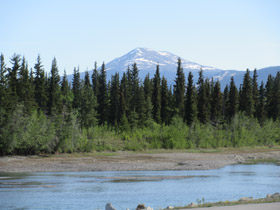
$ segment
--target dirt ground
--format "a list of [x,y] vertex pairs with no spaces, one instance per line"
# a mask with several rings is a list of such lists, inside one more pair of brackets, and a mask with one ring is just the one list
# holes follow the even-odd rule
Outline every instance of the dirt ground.
[[251,150],[247,151],[239,150],[228,150],[216,152],[207,151],[201,152],[175,151],[177,152],[164,151],[141,153],[124,152],[104,153],[74,154],[61,154],[46,156],[10,156],[0,157],[0,172],[20,172],[71,171],[114,171],[157,170],[201,170],[214,169],[226,166],[232,164],[263,160],[275,160],[280,162],[280,150],[274,150],[266,149],[264,150]]

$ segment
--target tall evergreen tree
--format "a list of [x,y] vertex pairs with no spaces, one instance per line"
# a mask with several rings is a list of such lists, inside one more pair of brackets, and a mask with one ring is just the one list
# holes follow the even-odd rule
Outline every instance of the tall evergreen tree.
[[64,70],[64,74],[61,82],[61,87],[62,99],[62,103],[64,107],[68,109],[68,112],[71,112],[72,108],[71,93],[70,85],[69,84],[66,73],[66,70]]
[[72,85],[73,97],[74,95],[72,107],[75,109],[80,109],[81,101],[81,96],[82,88],[81,81],[80,77],[79,68],[77,68],[75,67],[74,69]]
[[52,62],[52,64],[49,81],[49,89],[48,108],[48,113],[51,115],[55,115],[61,113],[62,109],[61,92],[59,82],[60,84],[60,76],[58,70],[56,58],[54,58]]
[[149,77],[149,74],[147,74],[144,80],[144,89],[145,103],[146,111],[145,109],[146,117],[147,120],[152,118],[152,108],[153,108],[151,99],[152,97],[152,81]]
[[107,83],[106,79],[106,75],[105,64],[103,63],[101,68],[99,78],[98,76],[98,80],[99,86],[97,99],[98,105],[97,111],[98,109],[99,123],[100,125],[104,125],[107,122],[108,118],[108,101],[109,103],[108,94]]
[[193,75],[191,71],[190,71],[188,75],[188,81],[186,93],[185,110],[185,120],[189,126],[196,120],[197,112],[196,95],[196,89],[193,83]]
[[228,85],[226,85],[223,92],[223,108],[222,110],[224,118],[226,118],[227,114],[228,107],[229,95],[229,89]]
[[17,96],[18,88],[18,73],[20,69],[20,64],[21,58],[20,60],[20,55],[14,54],[11,59],[12,68],[8,68],[9,74],[8,72],[10,94],[11,94],[10,97],[11,101],[13,101],[12,105],[13,103],[15,106],[18,100],[18,94]]
[[198,118],[201,123],[206,123],[209,121],[208,98],[208,93],[207,93],[210,88],[207,91],[207,85],[204,80],[202,68],[199,73],[199,78],[197,83],[198,87],[197,100]]
[[174,88],[175,108],[176,107],[178,113],[177,114],[183,118],[184,118],[185,109],[184,107],[185,99],[184,101],[185,91],[185,77],[182,66],[181,65],[181,60],[182,59],[178,58],[178,64],[176,76]]
[[96,125],[97,123],[97,116],[96,109],[97,103],[96,98],[93,91],[92,87],[90,83],[90,79],[88,71],[86,71],[85,76],[85,77],[82,89],[81,106],[80,112],[81,118],[81,126],[84,128],[89,128]]
[[257,109],[259,101],[259,92],[257,80],[258,74],[257,76],[257,71],[255,68],[254,70],[252,82],[252,91],[253,107],[254,111],[253,112],[254,117],[257,117]]
[[42,111],[46,111],[48,97],[47,90],[48,90],[46,81],[45,74],[42,63],[40,55],[38,55],[37,60],[34,67],[35,71],[35,76],[34,80],[35,86],[35,99],[39,107]]
[[244,76],[242,87],[240,95],[240,111],[243,111],[247,116],[251,116],[253,115],[254,107],[253,101],[252,86],[252,80],[250,76],[250,72],[248,68]]
[[262,80],[259,90],[259,100],[257,110],[257,117],[261,125],[263,125],[264,122],[266,118],[265,101],[265,89],[263,81]]
[[95,66],[93,71],[92,78],[92,85],[94,93],[96,97],[98,96],[99,82],[99,73],[97,67],[97,62],[95,62],[94,66]]
[[138,108],[139,102],[139,90],[140,86],[139,71],[135,62],[132,67],[131,78],[131,85],[132,85],[131,89],[132,93],[131,110],[135,110],[137,114],[138,112],[139,114],[139,106]]
[[163,75],[161,82],[161,117],[162,123],[168,124],[170,120],[170,115],[169,98],[169,94],[167,82],[166,78]]
[[234,79],[232,76],[231,79],[229,93],[228,99],[226,107],[226,117],[229,121],[238,111],[238,91],[236,86],[235,85]]
[[[8,83],[7,72],[7,68],[5,62],[4,56],[1,52],[0,61],[0,146],[2,143],[2,137],[3,129],[5,128],[3,128],[6,123],[7,119],[7,107],[9,107],[8,100]],[[1,152],[1,145],[0,147],[0,154]]]
[[273,109],[273,119],[275,120],[280,119],[280,72],[278,71],[274,80],[273,93],[272,105]]
[[273,102],[274,98],[273,100],[274,94],[274,79],[271,74],[270,74],[267,79],[266,86],[266,90],[265,95],[266,99],[265,108],[267,115],[268,118],[273,118],[274,114],[274,107]]
[[120,108],[120,97],[121,95],[120,90],[120,86],[119,73],[117,73],[112,77],[111,82],[112,80],[110,91],[110,107],[109,124],[117,126],[120,122],[121,117]]
[[211,108],[211,121],[215,124],[220,122],[222,118],[222,113],[223,99],[222,94],[220,88],[220,82],[218,81],[214,83],[214,89],[212,93]]
[[152,101],[153,108],[152,111],[153,118],[157,123],[161,123],[161,86],[161,82],[159,70],[159,65],[157,65],[156,71],[153,80],[153,84]]

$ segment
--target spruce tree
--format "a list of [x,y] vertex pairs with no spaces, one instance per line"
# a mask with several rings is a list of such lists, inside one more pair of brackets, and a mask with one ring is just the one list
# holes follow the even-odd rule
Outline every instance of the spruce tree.
[[99,123],[101,125],[105,125],[108,119],[108,101],[109,103],[108,94],[107,83],[106,79],[106,75],[105,64],[103,63],[101,67],[100,73],[98,79],[99,86],[97,99],[98,105],[97,111],[98,109]]
[[148,114],[147,116],[147,111],[146,109],[150,107],[146,107],[145,94],[144,90],[144,86],[141,84],[139,88],[139,96],[138,113],[138,124],[140,127],[144,127],[145,124],[149,118]]
[[248,68],[244,76],[242,87],[240,95],[240,111],[244,112],[246,115],[250,117],[253,116],[254,106],[253,100],[252,85],[252,80],[250,76],[250,72]]
[[214,83],[214,87],[211,98],[211,121],[215,124],[221,122],[222,118],[222,113],[223,99],[222,94],[220,88],[220,82],[218,81]]
[[85,77],[82,89],[81,106],[80,113],[81,117],[81,127],[86,129],[95,126],[97,123],[97,116],[96,109],[97,103],[96,98],[93,91],[92,87],[90,83],[90,79],[88,71],[86,71],[85,76]]
[[119,73],[117,73],[112,77],[111,82],[112,80],[110,91],[110,108],[109,123],[114,126],[116,126],[119,124],[121,117],[120,108],[120,95],[121,97],[120,90],[120,86]]
[[161,88],[160,86],[161,82],[159,70],[159,65],[157,65],[156,71],[153,80],[153,84],[152,99],[152,103],[153,107],[152,112],[153,118],[157,123],[161,123]]
[[228,120],[232,119],[232,118],[238,111],[238,91],[236,86],[235,85],[234,79],[232,76],[231,79],[228,99],[226,107],[226,117]]
[[20,60],[20,55],[14,54],[11,59],[12,68],[8,68],[9,88],[10,89],[9,93],[11,94],[10,97],[9,97],[12,102],[11,104],[14,104],[14,107],[17,103],[18,99],[18,94],[17,96],[18,90],[18,78],[17,78],[19,70],[20,70],[20,64],[21,58]]
[[75,67],[74,69],[72,85],[73,99],[72,107],[75,109],[80,109],[81,99],[81,91],[82,93],[81,81],[80,77],[79,68],[77,68]]
[[178,64],[176,76],[174,88],[175,107],[177,109],[177,113],[180,117],[184,118],[185,109],[184,107],[185,99],[184,101],[185,91],[185,77],[182,66],[181,65],[181,60],[182,59],[178,58]]
[[52,62],[52,64],[49,81],[49,87],[48,110],[48,114],[53,116],[61,113],[62,109],[61,92],[59,82],[60,84],[60,78],[58,70],[56,58],[54,58]]
[[208,112],[209,114],[208,105],[208,96],[207,91],[208,93],[207,86],[209,85],[205,84],[202,68],[199,73],[199,78],[197,83],[198,87],[197,94],[197,102],[198,118],[201,123],[207,123],[209,119],[209,117]]
[[167,124],[169,123],[170,110],[169,105],[169,95],[167,81],[165,77],[163,75],[161,82],[161,117],[162,123]]
[[62,100],[63,108],[67,108],[67,112],[70,113],[72,110],[71,92],[70,86],[67,78],[66,71],[67,70],[64,70],[64,74],[62,79],[61,86]]
[[46,81],[45,74],[42,63],[40,55],[38,55],[37,60],[34,67],[35,71],[35,76],[34,80],[35,88],[35,99],[38,106],[42,111],[46,112],[46,111],[48,96],[47,90],[48,90]]
[[4,149],[4,139],[5,137],[3,135],[4,129],[4,125],[6,125],[8,118],[7,108],[9,107],[8,100],[8,95],[9,97],[8,90],[8,85],[7,70],[5,62],[4,56],[1,52],[0,61],[0,155],[2,152],[1,153],[3,147]]
[[266,87],[265,95],[266,99],[265,108],[267,115],[268,118],[273,118],[274,114],[274,107],[273,103],[274,99],[273,100],[274,94],[274,79],[271,74],[270,74],[267,79],[266,85],[265,89]]
[[228,109],[229,94],[229,90],[228,85],[226,85],[223,92],[223,108],[222,110],[224,118],[227,118],[227,112],[229,108]]
[[253,113],[254,117],[257,117],[257,108],[259,105],[258,106],[259,100],[259,92],[257,80],[258,74],[257,76],[257,71],[255,68],[254,70],[252,82],[252,93],[253,105],[254,111]]
[[280,119],[280,72],[278,71],[274,80],[273,93],[272,105],[273,109],[273,119],[275,120]]
[[152,95],[152,81],[149,77],[149,74],[147,74],[144,80],[144,88],[145,104],[146,109],[145,111],[146,117],[144,117],[148,120],[152,118],[152,108],[153,108],[151,99]]
[[263,81],[262,80],[259,90],[259,98],[257,110],[257,117],[261,125],[263,125],[264,122],[266,118],[265,101],[265,89]]
[[193,83],[193,75],[191,71],[190,71],[188,75],[188,81],[186,93],[185,110],[185,120],[189,126],[196,120],[197,114],[196,94],[196,89]]
[[99,82],[99,73],[97,67],[97,62],[95,62],[94,68],[92,76],[92,85],[94,93],[96,97],[98,96]]

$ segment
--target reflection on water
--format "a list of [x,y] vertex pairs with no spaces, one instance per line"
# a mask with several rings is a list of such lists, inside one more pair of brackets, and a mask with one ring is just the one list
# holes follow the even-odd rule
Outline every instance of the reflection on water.
[[104,209],[106,203],[111,202],[118,210],[125,209],[135,209],[138,203],[143,203],[157,209],[164,208],[169,205],[179,206],[183,206],[198,199],[204,198],[208,202],[213,202],[223,200],[235,200],[241,197],[252,196],[255,198],[265,197],[268,193],[280,192],[280,166],[269,164],[258,164],[256,165],[234,165],[215,170],[197,171],[199,170],[185,171],[128,171],[114,172],[110,171],[98,172],[55,172],[33,173],[0,173],[0,209]]

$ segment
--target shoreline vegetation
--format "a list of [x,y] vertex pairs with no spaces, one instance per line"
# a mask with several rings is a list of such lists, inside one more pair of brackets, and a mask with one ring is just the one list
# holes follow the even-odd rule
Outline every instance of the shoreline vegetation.
[[6,62],[2,53],[0,59],[0,156],[11,155],[34,155],[64,153],[77,153],[101,151],[137,151],[158,149],[191,150],[225,148],[231,147],[238,148],[244,147],[265,146],[271,147],[280,146],[280,71],[275,76],[269,75],[259,86],[257,73],[255,69],[252,75],[248,69],[244,74],[243,82],[240,87],[236,87],[233,77],[228,85],[222,91],[219,80],[204,77],[203,70],[200,71],[198,81],[194,82],[192,72],[184,72],[179,57],[176,77],[173,86],[169,86],[166,79],[160,75],[160,66],[157,65],[156,71],[152,78],[148,73],[144,80],[139,78],[139,70],[136,63],[131,66],[121,75],[117,73],[111,77],[111,81],[107,81],[105,63],[99,70],[96,63],[91,76],[87,71],[84,78],[80,78],[79,68],[74,68],[73,79],[69,84],[66,73],[61,78],[55,57],[49,73],[45,71],[39,55],[34,68],[29,68],[25,57],[15,54],[10,58],[10,62]]
[[196,203],[192,203],[182,207],[171,207],[165,209],[191,209],[202,208],[217,207],[233,206],[242,205],[255,204],[270,203],[279,203],[279,207],[280,205],[280,195],[279,193],[275,193],[272,195],[268,195],[264,198],[259,198],[255,199],[251,197],[245,197],[235,201],[226,201],[212,202],[214,203],[209,202],[205,202],[203,198],[200,200],[201,199],[197,199]]

